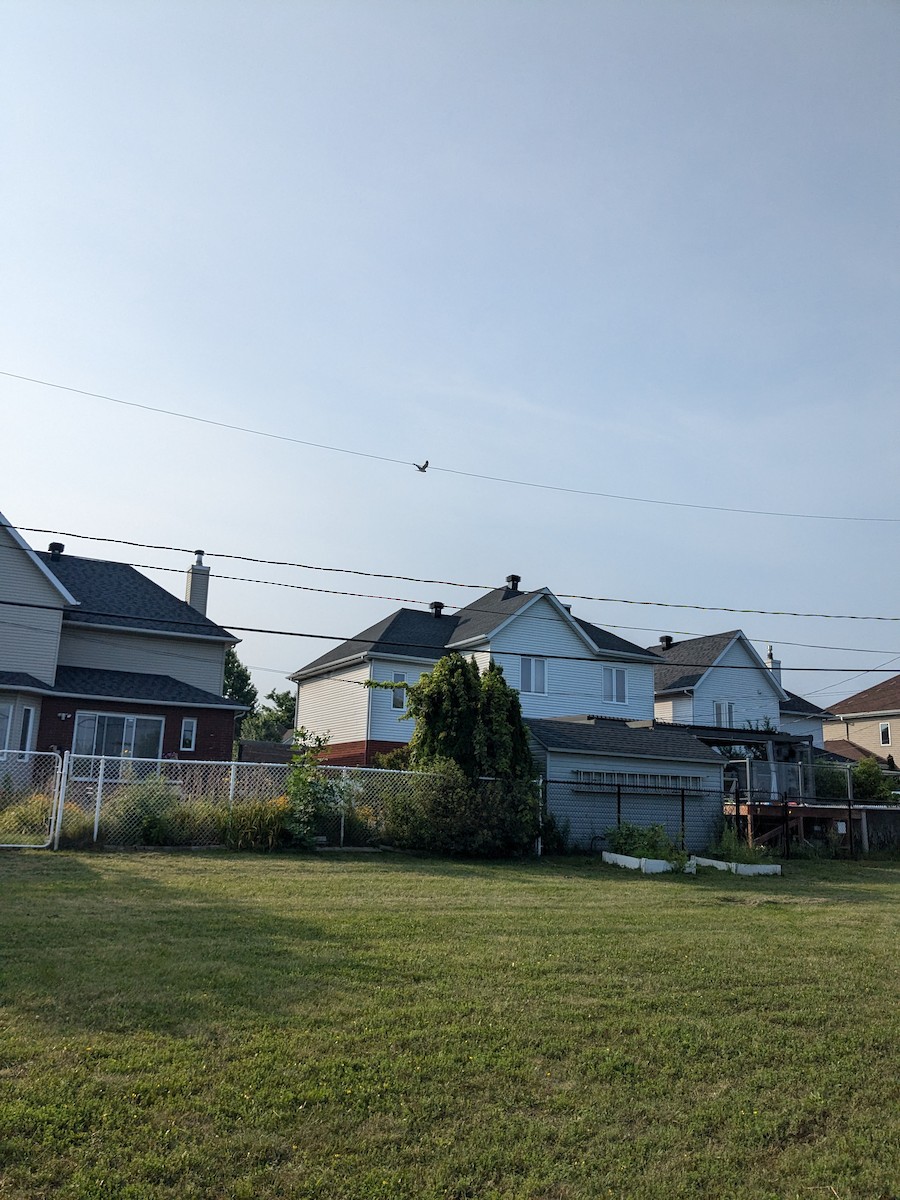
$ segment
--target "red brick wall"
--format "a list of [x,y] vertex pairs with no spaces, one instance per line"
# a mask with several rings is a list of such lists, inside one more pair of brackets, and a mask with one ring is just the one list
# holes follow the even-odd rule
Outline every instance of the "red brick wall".
[[375,755],[388,752],[406,745],[408,743],[393,741],[372,741],[361,740],[352,742],[340,743],[331,745],[322,757],[322,761],[330,765],[357,766],[371,766]]
[[[37,733],[36,750],[48,750],[55,747],[61,751],[71,750],[76,711],[88,711],[154,717],[163,717],[164,722],[162,755],[198,761],[225,761],[231,759],[234,736],[234,713],[229,710],[186,708],[119,702],[98,701],[90,698],[74,699],[47,696],[42,699],[41,714]],[[181,727],[183,718],[196,718],[197,730],[194,752],[180,751]],[[66,718],[60,718],[59,713],[72,714]]]

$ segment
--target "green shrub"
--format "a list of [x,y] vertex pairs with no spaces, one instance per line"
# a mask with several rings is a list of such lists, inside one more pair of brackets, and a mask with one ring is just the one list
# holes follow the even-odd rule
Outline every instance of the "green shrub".
[[741,838],[731,823],[725,823],[716,842],[709,847],[707,853],[708,857],[719,859],[723,861],[747,864],[770,862],[772,858],[770,851],[762,847],[748,845],[745,839]]
[[39,793],[19,798],[7,798],[0,808],[0,843],[37,843],[45,841],[49,832],[52,803],[51,797]]
[[217,826],[221,839],[229,849],[269,852],[287,843],[291,839],[285,823],[290,813],[290,803],[285,795],[274,799],[237,801],[230,809],[217,811]]
[[518,781],[480,780],[473,787],[462,769],[453,759],[438,759],[428,773],[404,776],[403,786],[386,797],[385,833],[387,838],[402,848],[456,856],[497,857],[526,853],[537,835],[537,798],[532,784]]
[[682,853],[672,842],[661,823],[647,826],[638,826],[628,822],[623,822],[607,830],[605,836],[609,849],[614,853],[636,857],[663,859],[672,861]]

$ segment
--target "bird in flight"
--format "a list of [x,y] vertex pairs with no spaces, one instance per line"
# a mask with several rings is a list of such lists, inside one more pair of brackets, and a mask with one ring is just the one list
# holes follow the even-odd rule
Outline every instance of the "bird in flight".
[[429,461],[430,460],[426,459],[423,464],[413,463],[417,470],[423,473],[426,472],[429,465]]

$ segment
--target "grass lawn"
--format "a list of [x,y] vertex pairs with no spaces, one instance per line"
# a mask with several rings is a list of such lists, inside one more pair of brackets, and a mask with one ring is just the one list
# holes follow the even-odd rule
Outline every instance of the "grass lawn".
[[394,856],[239,856],[223,853],[7,853],[0,857],[0,1197],[229,1198],[481,1198],[688,1197],[856,1200],[900,1196],[898,1041],[900,864],[795,864],[782,879],[642,877],[577,858],[508,865],[453,864]]

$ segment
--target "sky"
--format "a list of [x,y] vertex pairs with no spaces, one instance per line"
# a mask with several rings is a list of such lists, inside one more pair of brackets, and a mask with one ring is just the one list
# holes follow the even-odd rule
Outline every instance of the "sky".
[[[900,671],[898,432],[900,428],[900,6],[892,2],[608,0],[248,0],[106,3],[2,0],[0,83],[0,510],[19,527],[63,534],[68,552],[135,563],[179,595],[192,549],[204,547],[212,573],[209,614],[223,625],[287,631],[243,634],[239,651],[262,695],[326,649],[407,603],[461,605],[513,574],[574,601],[576,614],[645,646],[660,636],[743,629],[763,655],[772,641],[788,687],[825,705]],[[842,619],[722,612],[725,608],[842,615]],[[130,548],[101,537],[182,549]],[[304,567],[229,560],[229,553]],[[54,537],[24,532],[39,550]]]

